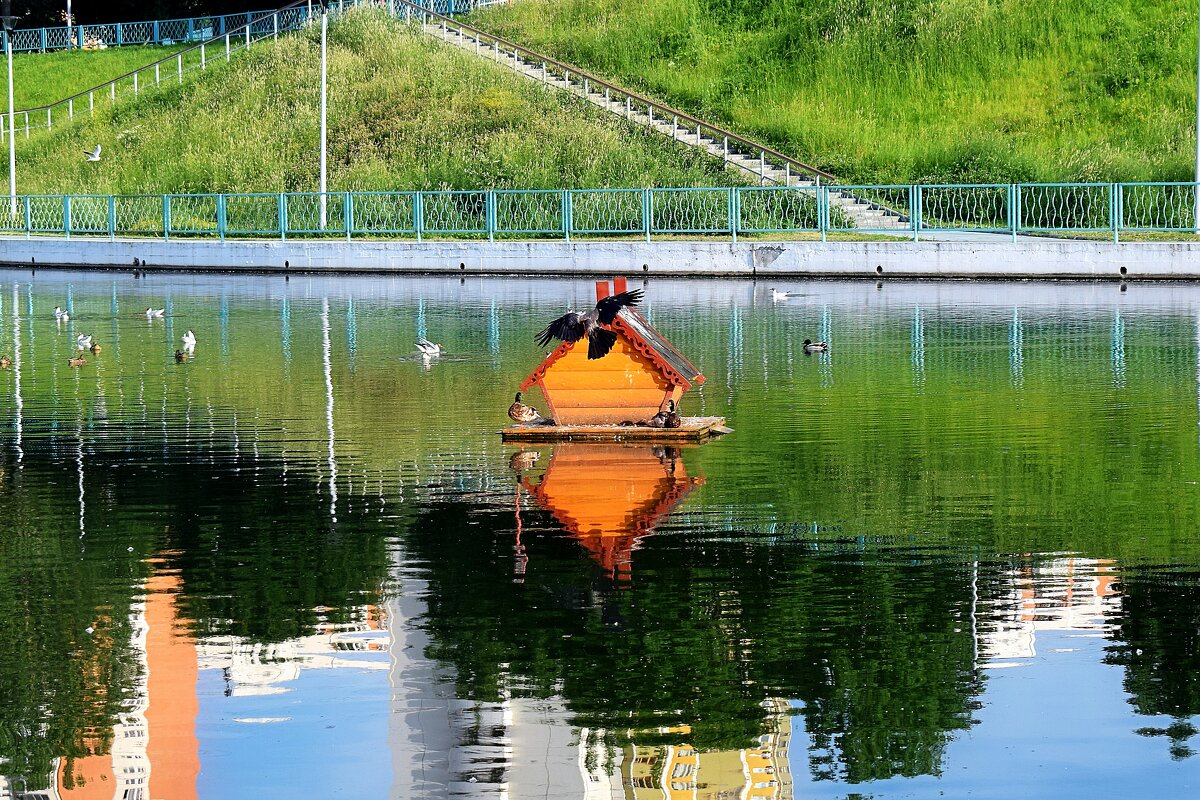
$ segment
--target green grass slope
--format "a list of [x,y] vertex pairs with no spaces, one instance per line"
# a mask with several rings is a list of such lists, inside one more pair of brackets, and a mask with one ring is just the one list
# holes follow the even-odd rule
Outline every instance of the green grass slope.
[[[329,57],[330,191],[445,189],[729,185],[738,179],[723,171],[720,163],[631,126],[575,98],[549,91],[496,65],[430,39],[373,9],[351,11],[331,27]],[[319,40],[317,31],[312,30],[257,47],[198,78],[144,93],[140,98],[99,106],[95,117],[18,141],[18,191],[22,193],[144,193],[316,191],[318,183]],[[103,145],[104,158],[98,163],[85,162],[80,149]]]
[[[92,51],[56,51],[45,53],[15,54],[13,61],[14,83],[14,108],[19,110],[44,106],[126,74],[140,67],[166,57],[183,47],[131,46]],[[0,97],[0,107],[7,111],[7,95]]]
[[1191,180],[1194,168],[1197,23],[1194,3],[1173,0],[1145,4],[1129,0],[523,0],[477,12],[473,18],[486,29],[647,92],[687,110],[761,138],[844,179],[878,182],[1070,181]]

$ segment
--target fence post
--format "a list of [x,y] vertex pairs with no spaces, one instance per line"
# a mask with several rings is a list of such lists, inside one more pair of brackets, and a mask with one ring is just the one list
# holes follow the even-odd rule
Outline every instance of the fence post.
[[224,38],[225,52],[226,58],[228,62],[230,58],[230,39],[229,34],[226,34]]
[[496,199],[494,190],[489,190],[486,195],[485,204],[485,218],[489,241],[494,241],[494,236],[496,228]]
[[169,240],[170,236],[170,229],[171,225],[170,218],[170,196],[165,194],[162,196],[163,214],[163,220],[164,240]]
[[186,21],[186,33],[187,41],[191,41],[194,34],[193,19],[189,17]]
[[70,195],[63,195],[63,210],[64,232],[64,237],[69,240],[70,237],[71,219],[71,212]]
[[139,79],[138,72],[135,71],[133,74],[133,84],[135,96],[139,93]]
[[153,40],[156,45],[161,44],[160,31],[160,24],[158,20],[153,21]]
[[278,195],[278,217],[279,229],[281,241],[286,241],[287,217],[286,196],[282,191]]
[[651,237],[652,217],[652,197],[650,189],[643,189],[642,207],[643,219],[643,225],[646,242],[650,242]]
[[345,192],[343,199],[343,215],[344,219],[346,240],[350,242],[354,225],[353,204],[353,196],[351,192]]
[[765,151],[760,150],[760,173],[759,175],[760,179],[759,184],[760,186],[765,184]]
[[728,223],[732,242],[737,242],[737,228],[736,213],[737,191],[736,187],[730,187],[727,191],[727,205]]
[[248,21],[245,29],[246,31],[246,47],[248,50],[251,44],[251,39],[253,23]]
[[160,64],[156,62],[155,65],[155,82],[156,86],[161,82],[160,74]]
[[829,186],[818,186],[817,199],[817,207],[818,225],[822,242],[827,241],[827,236],[829,224]]
[[116,28],[116,42],[118,46],[124,46],[124,25],[121,23],[117,23]]
[[26,196],[23,203],[24,211],[24,218],[26,239],[31,239],[31,199],[27,196]]
[[422,226],[423,220],[422,195],[422,191],[416,191],[414,198],[413,212],[414,216],[414,229],[418,243],[422,241]]
[[224,242],[226,234],[226,224],[227,220],[226,213],[226,196],[223,192],[217,195],[217,225],[219,240]]
[[200,49],[201,63],[201,67],[203,72],[206,68],[206,55],[205,53],[206,47],[204,43],[201,43]]
[[177,55],[177,72],[178,82],[182,85],[182,55]]
[[1119,242],[1119,234],[1121,222],[1121,207],[1120,199],[1121,185],[1113,182],[1110,186],[1110,218],[1112,227],[1114,243]]
[[1012,227],[1012,241],[1016,241],[1019,230],[1021,226],[1021,184],[1012,184],[1013,193],[1012,198],[1012,212],[1013,216]]
[[115,239],[115,196],[110,194],[108,198],[108,225],[110,240],[111,241]]
[[909,203],[910,209],[909,213],[914,242],[919,242],[921,187],[915,184],[909,186],[910,194]]
[[45,52],[47,48],[47,30],[43,27],[40,31],[40,42],[41,46],[40,48],[42,52]]

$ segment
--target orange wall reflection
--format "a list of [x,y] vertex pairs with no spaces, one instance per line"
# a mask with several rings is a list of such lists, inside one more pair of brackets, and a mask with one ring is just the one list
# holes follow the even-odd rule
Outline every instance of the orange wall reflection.
[[[110,752],[106,754],[100,741],[86,743],[95,753],[81,758],[60,760],[55,777],[58,797],[76,800],[195,800],[200,763],[196,724],[198,712],[198,654],[195,640],[181,622],[177,599],[182,582],[178,572],[166,569],[161,560],[153,560],[155,571],[145,584],[145,601],[131,609],[132,648],[142,658],[140,679],[128,710],[120,715],[114,727]],[[94,692],[108,691],[106,686],[95,686]]]

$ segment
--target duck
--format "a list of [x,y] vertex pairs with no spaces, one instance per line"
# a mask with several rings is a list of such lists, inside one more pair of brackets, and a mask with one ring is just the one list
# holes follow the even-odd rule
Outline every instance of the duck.
[[155,309],[151,307],[147,307],[145,311],[145,315],[147,319],[163,318],[165,314],[165,308]]
[[192,330],[188,329],[181,339],[185,349],[190,351],[196,346],[196,338]]
[[543,417],[535,408],[526,404],[521,401],[521,392],[517,392],[513,402],[508,410],[508,416],[515,422],[520,424],[537,425],[554,425],[554,420]]
[[75,368],[80,367],[86,364],[87,362],[85,358],[81,356],[77,357],[69,358],[68,363],[69,367]]
[[680,428],[682,423],[680,415],[677,412],[674,399],[668,399],[666,408],[661,410],[644,424],[649,427],[654,428]]
[[607,355],[617,340],[617,334],[600,326],[611,325],[623,308],[636,306],[642,300],[643,290],[632,290],[608,296],[597,302],[594,308],[582,313],[571,311],[553,320],[534,337],[539,345],[544,348],[553,338],[566,342],[575,342],[586,337],[588,341],[588,360],[595,360]]
[[102,349],[101,345],[98,342],[94,342],[89,349],[93,354],[99,354]]
[[76,341],[77,349],[82,350],[87,350],[93,345],[93,337],[90,335],[85,335],[81,333],[77,337]]
[[803,345],[803,349],[806,354],[825,352],[828,350],[828,343],[824,341],[818,342],[814,342],[808,339],[805,339]]
[[432,342],[427,339],[422,337],[417,340],[416,347],[421,355],[427,357],[440,357],[442,354],[442,345]]
[[60,307],[56,306],[54,310],[54,314],[56,321],[61,322],[65,322],[70,320],[69,314]]
[[11,367],[12,363],[12,360],[9,356],[5,355],[0,357],[0,369],[7,369]]
[[771,288],[771,297],[773,301],[785,301],[792,297],[799,296],[785,291],[781,291]]
[[533,467],[539,459],[541,454],[536,451],[531,450],[527,451],[518,451],[510,458],[509,465],[510,469],[519,474]]
[[174,356],[176,363],[184,363],[187,359],[187,354],[182,351],[177,349],[174,354]]

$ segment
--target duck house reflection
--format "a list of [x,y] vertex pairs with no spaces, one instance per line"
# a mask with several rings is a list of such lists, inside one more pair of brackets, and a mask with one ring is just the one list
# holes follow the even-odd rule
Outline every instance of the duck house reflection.
[[562,443],[553,446],[543,473],[523,469],[538,462],[533,457],[519,457],[534,451],[522,451],[510,462],[518,472],[520,485],[581,544],[615,581],[628,581],[633,551],[638,541],[674,509],[693,487],[704,482],[702,478],[689,477],[678,448],[663,446],[583,443]]

